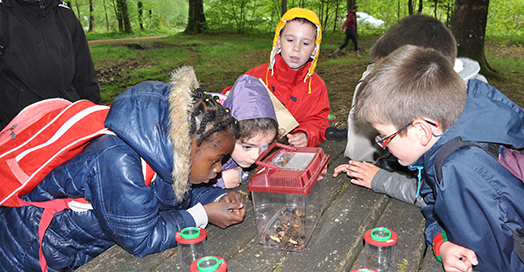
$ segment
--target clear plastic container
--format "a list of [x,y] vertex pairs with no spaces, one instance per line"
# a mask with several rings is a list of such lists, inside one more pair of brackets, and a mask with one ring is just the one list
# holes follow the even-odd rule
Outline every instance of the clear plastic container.
[[222,258],[214,256],[206,256],[196,260],[191,264],[190,269],[191,272],[223,272],[227,271],[227,265],[226,261]]
[[[303,251],[307,244],[321,216],[325,206],[325,184],[327,173],[327,164],[330,155],[325,154],[321,148],[298,147],[287,146],[278,143],[273,145],[260,156],[256,163],[261,167],[257,168],[247,188],[251,192],[259,241],[265,248],[293,251]],[[262,161],[276,146],[281,148]]]
[[378,227],[373,229],[368,230],[364,235],[364,239],[366,243],[365,249],[366,263],[366,267],[373,269],[380,272],[389,271],[392,266],[393,266],[394,262],[396,244],[398,239],[398,235],[393,231],[385,227]]
[[179,243],[178,248],[180,259],[182,265],[189,266],[196,260],[202,257],[206,256],[206,245],[205,240],[207,235],[206,230],[198,227],[187,227],[177,232],[175,237],[177,242]]

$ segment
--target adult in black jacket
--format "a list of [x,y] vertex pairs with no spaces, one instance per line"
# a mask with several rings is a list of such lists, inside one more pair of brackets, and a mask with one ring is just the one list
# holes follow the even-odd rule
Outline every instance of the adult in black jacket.
[[3,47],[3,53],[0,57],[0,128],[4,128],[24,107],[37,101],[49,98],[61,97],[71,101],[86,99],[96,103],[100,103],[100,94],[99,87],[85,34],[79,21],[71,10],[62,2],[58,0],[0,0],[0,43]]

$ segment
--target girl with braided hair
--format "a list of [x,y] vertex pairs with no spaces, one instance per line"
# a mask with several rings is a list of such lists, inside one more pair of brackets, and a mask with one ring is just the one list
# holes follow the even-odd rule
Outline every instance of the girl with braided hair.
[[[47,263],[46,268],[51,271],[69,271],[74,270],[116,244],[136,256],[143,256],[177,246],[174,234],[181,229],[192,226],[205,227],[209,222],[222,228],[242,222],[245,215],[244,201],[240,194],[205,184],[222,170],[221,160],[232,150],[238,131],[237,121],[218,103],[199,86],[192,68],[183,67],[174,72],[170,83],[144,82],[132,87],[121,94],[114,100],[104,124],[111,130],[111,134],[103,135],[92,140],[81,153],[53,170],[29,193],[21,199],[37,202],[67,198],[83,198],[89,202],[83,209],[71,208],[55,214],[42,240],[42,254]],[[0,271],[40,271],[38,222],[44,210],[34,206],[0,208]],[[147,168],[155,172],[150,184],[146,184]]]

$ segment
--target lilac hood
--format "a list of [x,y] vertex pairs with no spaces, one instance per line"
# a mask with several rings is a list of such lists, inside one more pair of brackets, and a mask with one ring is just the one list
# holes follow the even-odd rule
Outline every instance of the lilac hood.
[[228,95],[228,97],[224,103],[223,106],[231,111],[231,115],[239,121],[260,118],[270,118],[277,121],[274,107],[266,87],[260,80],[250,75],[241,75],[236,81]]

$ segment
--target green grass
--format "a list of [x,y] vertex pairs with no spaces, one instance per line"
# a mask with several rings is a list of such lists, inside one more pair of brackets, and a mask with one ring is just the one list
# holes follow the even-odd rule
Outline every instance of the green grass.
[[117,60],[123,58],[136,57],[137,53],[138,52],[130,50],[126,47],[120,46],[116,46],[109,44],[98,44],[90,46],[90,50],[93,61],[95,63],[99,62],[103,60]]
[[500,73],[506,77],[512,80],[518,80],[524,82],[524,59],[513,58],[511,59],[489,59],[488,61],[492,67],[496,69]]
[[509,79],[524,82],[524,43],[520,39],[515,37],[511,38],[506,37],[500,38],[494,38],[492,37],[487,41],[492,45],[485,48],[485,52],[487,60],[491,67],[496,70],[505,77]]
[[185,49],[181,49],[178,47],[174,47],[171,49],[155,49],[146,51],[147,57],[151,59],[159,69],[164,69],[167,67],[177,66],[177,64],[186,62],[190,59]]
[[122,89],[119,83],[110,83],[112,84],[105,85],[103,89],[101,89],[101,100],[103,104],[110,104],[111,101],[122,92]]

